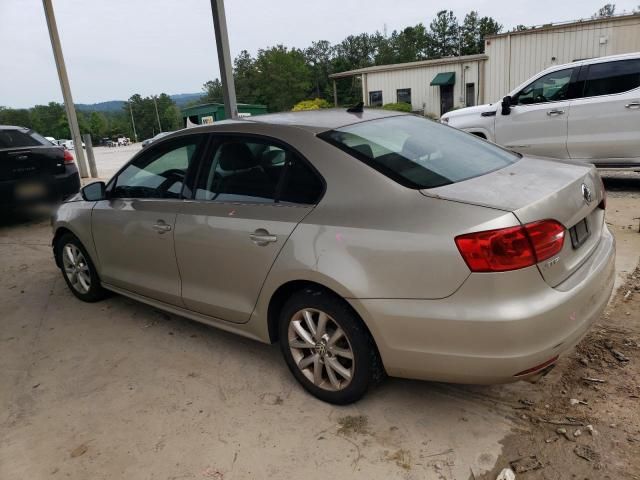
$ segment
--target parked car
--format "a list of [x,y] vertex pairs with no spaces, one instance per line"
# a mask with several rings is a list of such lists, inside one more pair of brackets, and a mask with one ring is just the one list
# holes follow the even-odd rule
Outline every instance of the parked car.
[[53,137],[47,136],[43,137],[50,142],[50,143],[54,145],[58,145],[58,141]]
[[450,112],[442,116],[442,122],[477,135],[524,154],[576,160],[593,163],[598,167],[609,168],[640,168],[640,53],[596,58],[548,68],[517,87],[498,103],[466,108]]
[[145,148],[151,144],[151,143],[156,141],[174,132],[161,132],[153,137],[145,140],[141,143],[141,148]]
[[85,186],[81,195],[62,205],[53,219],[53,248],[56,261],[73,295],[90,303],[113,291],[179,315],[264,342],[279,341],[286,364],[303,387],[322,400],[340,404],[355,401],[385,373],[393,376],[450,382],[483,383],[509,382],[546,373],[563,353],[579,341],[606,306],[614,284],[614,240],[605,223],[605,191],[595,166],[524,157],[465,133],[418,116],[382,110],[346,111],[334,109],[258,116],[239,121],[224,121],[176,132],[138,152],[108,183],[98,182]]
[[0,125],[0,205],[5,208],[11,208],[44,201],[59,201],[79,192],[80,186],[80,180],[77,168],[72,154],[61,147],[56,146],[34,131],[24,127]]
[[[61,145],[68,150],[74,150],[74,141],[72,140],[65,140],[63,141],[62,141]],[[82,142],[82,148],[85,149],[86,147],[85,142]]]

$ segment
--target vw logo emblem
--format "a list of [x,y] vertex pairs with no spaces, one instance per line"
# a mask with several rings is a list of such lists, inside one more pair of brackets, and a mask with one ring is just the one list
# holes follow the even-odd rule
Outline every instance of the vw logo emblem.
[[581,185],[581,189],[582,195],[586,203],[589,204],[593,201],[593,198],[591,189],[584,183]]

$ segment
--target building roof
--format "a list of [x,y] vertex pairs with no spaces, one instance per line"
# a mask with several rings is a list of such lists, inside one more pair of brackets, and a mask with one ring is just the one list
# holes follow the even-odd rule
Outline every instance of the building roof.
[[525,30],[505,32],[493,35],[487,35],[484,40],[490,40],[493,38],[503,37],[511,35],[523,35],[542,32],[544,31],[564,29],[564,28],[589,25],[608,22],[628,20],[633,18],[637,18],[640,24],[640,13],[633,13],[631,14],[624,14],[605,17],[566,21],[551,23],[529,27]]
[[387,71],[400,70],[427,67],[448,64],[454,64],[475,61],[483,61],[489,58],[484,54],[476,54],[474,55],[470,55],[454,57],[446,57],[437,59],[425,60],[413,62],[384,65],[380,65],[331,74],[328,78],[335,79],[349,77],[366,73],[375,73]]

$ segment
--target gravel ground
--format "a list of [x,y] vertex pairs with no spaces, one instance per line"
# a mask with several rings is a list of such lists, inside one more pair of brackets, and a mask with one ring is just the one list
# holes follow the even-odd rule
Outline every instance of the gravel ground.
[[[67,289],[51,257],[48,219],[5,218],[0,226],[0,428],[0,478],[142,479],[361,478],[447,479],[495,479],[498,470],[525,456],[517,465],[542,466],[517,478],[637,478],[639,468],[638,387],[640,351],[637,347],[640,305],[635,280],[629,276],[639,262],[640,238],[634,218],[639,216],[640,175],[615,174],[604,178],[610,193],[607,220],[617,239],[619,292],[610,309],[574,354],[566,355],[548,377],[536,385],[525,383],[487,387],[453,385],[390,379],[354,406],[336,407],[321,403],[305,393],[287,371],[277,347],[259,344],[162,312],[117,295],[97,304],[81,304]],[[98,164],[116,170],[137,148],[127,147],[102,153]],[[555,431],[565,427],[570,439],[579,427],[582,434],[575,443]],[[543,421],[569,418],[572,425],[560,426]],[[621,352],[629,361],[617,360],[613,351]],[[598,432],[594,437],[585,429],[588,423]],[[581,379],[588,376],[606,381],[602,383]],[[571,406],[571,398],[587,402]]]

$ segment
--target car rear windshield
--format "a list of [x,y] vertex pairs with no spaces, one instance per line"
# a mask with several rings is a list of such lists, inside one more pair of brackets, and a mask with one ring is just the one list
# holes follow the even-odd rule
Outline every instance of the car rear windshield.
[[406,187],[417,189],[427,189],[454,183],[489,173],[505,167],[519,160],[520,156],[471,135],[455,129],[415,115],[403,115],[367,121],[339,128],[320,134],[320,137]]
[[0,148],[6,149],[48,145],[49,147],[52,143],[50,142],[40,135],[32,130],[2,129],[0,132]]

